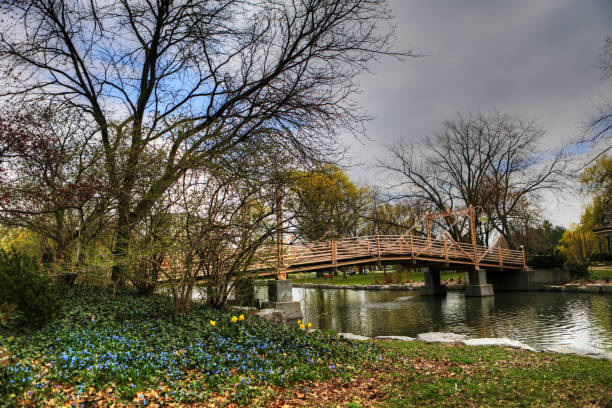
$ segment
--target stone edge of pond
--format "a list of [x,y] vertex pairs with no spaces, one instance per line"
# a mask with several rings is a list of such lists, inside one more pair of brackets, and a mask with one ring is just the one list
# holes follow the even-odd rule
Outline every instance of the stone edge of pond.
[[579,293],[602,294],[612,294],[612,284],[588,284],[584,285],[574,284],[566,284],[564,285],[546,285],[542,286],[541,290],[544,291],[556,292]]
[[[368,290],[420,290],[423,285],[399,284],[377,285],[374,284],[370,285],[361,285],[357,284],[353,285],[318,284],[310,283],[299,283],[293,282],[293,288],[305,288],[314,289],[318,288],[325,289],[331,289]],[[445,284],[447,290],[455,291],[465,290],[465,284]]]
[[[325,289],[334,289],[341,290],[345,289],[354,290],[396,290],[400,291],[411,290],[420,290],[422,285],[405,284],[371,285],[361,285],[357,284],[351,285],[322,284],[308,283],[298,283],[294,282],[292,287],[299,288],[305,288],[314,289],[318,288]],[[544,285],[535,291],[561,292],[574,293],[607,294],[612,294],[612,284],[589,284],[585,285],[573,284],[566,284],[564,285]],[[465,284],[445,284],[447,291],[461,291],[465,289]]]
[[603,360],[612,361],[612,353],[600,352],[593,350],[589,350],[573,349],[569,347],[557,346],[551,346],[541,350],[537,350],[530,346],[519,341],[506,338],[467,338],[467,336],[448,332],[431,332],[418,334],[416,338],[404,336],[382,336],[370,337],[349,333],[338,333],[338,337],[349,340],[358,341],[386,340],[395,341],[417,341],[430,343],[461,344],[467,346],[489,346],[493,345],[497,346],[508,347],[533,352],[544,352],[558,354],[571,354]]

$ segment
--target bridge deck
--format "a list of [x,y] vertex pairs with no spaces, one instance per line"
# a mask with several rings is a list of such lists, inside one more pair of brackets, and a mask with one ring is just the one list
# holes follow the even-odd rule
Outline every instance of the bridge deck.
[[437,263],[445,265],[470,265],[474,267],[485,267],[499,269],[526,269],[524,252],[502,248],[498,241],[489,247],[456,242],[449,236],[439,239],[416,236],[412,235],[375,235],[332,240],[309,244],[291,244],[283,246],[283,250],[278,254],[277,247],[273,245],[262,247],[258,252],[257,260],[249,269],[256,271],[275,269],[279,274],[330,269],[335,267],[374,263]]

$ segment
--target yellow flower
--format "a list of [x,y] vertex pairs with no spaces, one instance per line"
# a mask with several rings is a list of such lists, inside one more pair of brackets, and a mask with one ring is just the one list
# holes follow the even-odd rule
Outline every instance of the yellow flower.
[[309,322],[307,325],[308,328],[310,329],[312,327],[312,323]]
[[215,326],[216,325],[216,321],[212,320],[210,320],[210,324],[211,326]]
[[239,320],[242,321],[245,319],[244,315],[242,314],[240,315],[239,316]]
[[297,322],[299,326],[300,324],[301,326],[302,322],[299,318]]
[[238,321],[238,317],[234,316],[231,318],[231,320],[234,324],[235,323]]
[[300,322],[299,327],[300,329],[304,329],[305,328],[304,324],[301,324]]

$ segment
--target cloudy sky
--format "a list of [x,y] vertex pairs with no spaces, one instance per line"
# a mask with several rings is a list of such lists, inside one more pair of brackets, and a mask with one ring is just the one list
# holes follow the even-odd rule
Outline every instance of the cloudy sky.
[[[594,112],[596,101],[612,87],[610,83],[603,80],[596,59],[603,47],[606,35],[612,35],[612,0],[606,0],[452,0],[391,0],[389,4],[396,16],[397,49],[420,51],[425,57],[410,58],[403,62],[387,59],[371,65],[372,73],[361,77],[362,92],[357,99],[373,118],[367,129],[369,140],[357,141],[349,135],[342,138],[352,157],[349,172],[354,180],[376,184],[385,182],[385,176],[371,168],[378,159],[384,159],[386,145],[398,140],[417,140],[438,131],[442,120],[455,118],[458,112],[498,110],[503,113],[515,113],[528,118],[536,117],[547,132],[544,142],[546,147],[560,146],[583,132],[584,124]],[[552,200],[548,205],[546,217],[557,223],[567,225],[578,220],[584,198],[566,193],[559,202]]]

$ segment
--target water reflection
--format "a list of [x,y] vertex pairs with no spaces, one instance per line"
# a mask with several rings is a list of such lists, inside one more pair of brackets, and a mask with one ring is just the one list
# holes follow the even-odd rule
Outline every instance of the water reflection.
[[416,291],[366,291],[294,288],[294,298],[301,301],[306,320],[312,322],[315,327],[370,336],[387,335],[415,336],[419,333],[431,331],[447,331],[464,334],[474,337],[506,337],[522,341],[540,349],[553,345],[564,345],[586,349],[612,350],[612,296],[540,292],[501,292],[492,297],[476,298],[467,298],[458,292],[450,292],[443,298],[421,298]]

